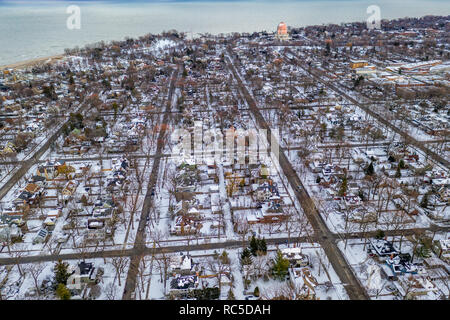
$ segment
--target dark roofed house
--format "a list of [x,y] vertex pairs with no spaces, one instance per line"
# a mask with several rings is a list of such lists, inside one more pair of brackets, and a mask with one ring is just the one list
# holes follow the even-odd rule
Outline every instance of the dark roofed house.
[[19,203],[28,202],[31,197],[32,197],[32,193],[29,192],[24,190],[24,191],[21,192],[14,202],[15,203]]
[[29,182],[35,184],[39,185],[40,186],[44,186],[48,183],[46,183],[46,178],[43,176],[37,175],[33,175],[35,176],[32,176]]
[[126,170],[128,167],[129,166],[128,161],[127,159],[123,159],[121,163],[121,167]]
[[87,288],[86,284],[93,283],[97,283],[101,280],[99,278],[103,273],[102,268],[95,268],[93,263],[82,261],[75,268],[71,266],[72,273],[71,274],[67,281],[67,287],[72,293],[77,295],[82,293],[83,290]]
[[20,219],[23,217],[24,213],[24,209],[19,206],[15,206],[14,205],[7,207],[3,208],[3,210],[0,215],[0,221],[4,223],[8,223],[16,219]]
[[80,271],[80,275],[92,275],[93,272],[95,268],[92,263],[84,262],[79,263],[78,267]]
[[198,280],[198,276],[196,275],[187,275],[185,276],[178,276],[174,278],[170,281],[170,289],[173,290],[186,290],[193,289],[197,287],[199,282]]
[[399,253],[394,247],[392,242],[382,239],[373,239],[371,240],[370,241],[369,250],[369,254],[372,255],[376,255],[380,257],[385,257],[394,255],[395,256],[399,254]]
[[45,181],[46,180],[45,177],[39,175],[35,175],[31,177],[31,182],[34,183],[42,181]]

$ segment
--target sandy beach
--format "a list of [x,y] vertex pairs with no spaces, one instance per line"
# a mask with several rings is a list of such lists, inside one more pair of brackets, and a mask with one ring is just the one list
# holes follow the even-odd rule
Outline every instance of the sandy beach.
[[62,55],[56,55],[44,57],[37,58],[23,61],[5,65],[0,66],[0,70],[9,69],[13,69],[24,68],[32,66],[36,64],[47,62],[52,62],[56,60],[58,60],[64,57],[64,55],[60,54]]

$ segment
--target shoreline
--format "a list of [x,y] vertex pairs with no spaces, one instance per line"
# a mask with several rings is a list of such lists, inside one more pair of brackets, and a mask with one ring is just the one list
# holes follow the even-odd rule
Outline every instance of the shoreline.
[[0,65],[0,70],[11,69],[16,69],[30,67],[35,65],[41,63],[48,61],[48,62],[52,62],[55,60],[59,60],[61,59],[66,55],[62,54],[57,54],[59,55],[55,55],[37,58],[25,60],[23,61],[12,63],[5,65]]

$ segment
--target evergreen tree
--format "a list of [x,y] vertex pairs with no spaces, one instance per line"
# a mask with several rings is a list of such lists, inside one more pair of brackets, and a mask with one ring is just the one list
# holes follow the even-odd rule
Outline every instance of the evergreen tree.
[[113,106],[114,114],[114,120],[116,120],[118,112],[118,110],[119,108],[117,103],[115,102],[114,101],[112,108]]
[[264,255],[267,253],[267,246],[265,238],[258,240],[258,248],[259,254]]
[[47,86],[44,86],[42,91],[44,95],[48,98],[51,98],[52,96],[52,92],[51,87]]
[[57,287],[60,284],[66,285],[67,283],[67,279],[68,279],[70,275],[68,272],[68,263],[67,263],[60,260],[55,264],[54,269],[54,282]]
[[331,50],[330,43],[328,42],[327,41],[325,51],[325,55],[327,56],[329,55]]
[[253,235],[250,242],[250,250],[253,256],[257,256],[258,246],[258,242],[254,235]]
[[252,262],[252,255],[251,251],[247,248],[245,248],[241,254],[241,261],[242,265],[250,265]]
[[385,236],[385,232],[382,230],[378,229],[376,233],[376,234],[375,238],[378,239],[383,239]]
[[336,137],[339,141],[342,141],[344,139],[345,135],[345,130],[344,126],[339,126],[337,130]]
[[253,293],[254,296],[259,297],[260,295],[260,291],[258,286],[256,286]]
[[395,176],[395,178],[400,178],[401,176],[401,172],[400,167],[398,164]]
[[236,300],[235,296],[231,288],[230,289],[228,293],[227,300]]
[[86,196],[87,195],[83,195],[80,200],[83,205],[83,206],[87,206],[88,204],[88,200]]
[[365,173],[370,176],[372,176],[374,173],[374,169],[373,162],[371,162],[367,168],[366,167]]
[[428,206],[428,201],[429,201],[428,197],[428,193],[426,193],[423,197],[420,203],[420,205],[421,207],[426,209]]
[[339,196],[344,196],[346,194],[348,187],[347,176],[344,176],[343,180],[338,193]]
[[329,134],[330,139],[334,139],[334,138],[336,135],[336,131],[334,127],[330,129]]
[[363,201],[365,201],[365,197],[363,191],[361,190],[359,190],[358,193],[359,198]]
[[266,241],[263,237],[263,239],[255,238],[255,236],[253,235],[250,241],[250,251],[253,256],[264,255],[265,255],[267,251],[267,246]]
[[405,163],[403,159],[400,160],[398,165],[400,169],[405,169]]
[[56,291],[56,295],[59,299],[64,300],[68,300],[71,298],[71,294],[69,290],[64,284],[60,283],[57,288]]
[[102,81],[102,85],[107,89],[110,89],[111,87],[111,85],[107,79],[103,79]]
[[421,244],[421,245],[416,248],[415,253],[418,257],[422,258],[426,258],[430,257],[431,253],[430,251],[431,251],[429,247],[424,243]]
[[219,257],[220,261],[221,259],[222,264],[230,264],[230,259],[227,252],[226,253],[225,249]]
[[288,259],[283,258],[282,254],[280,250],[277,251],[277,256],[275,260],[274,264],[272,268],[272,273],[274,278],[280,280],[284,280],[288,273],[289,263]]
[[359,86],[364,79],[364,78],[363,76],[359,76],[354,82],[354,87],[355,87]]
[[62,128],[64,135],[64,136],[68,136],[69,135],[71,131],[70,126],[66,123],[65,123]]

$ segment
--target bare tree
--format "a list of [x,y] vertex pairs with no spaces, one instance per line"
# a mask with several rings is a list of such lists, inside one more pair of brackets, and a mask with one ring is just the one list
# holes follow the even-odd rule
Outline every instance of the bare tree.
[[7,286],[8,277],[11,267],[12,266],[0,266],[0,275],[4,275],[2,274],[5,273],[5,276],[1,278],[0,279],[0,301],[5,299],[3,298],[7,298],[5,297],[3,289]]
[[300,300],[301,298],[299,290],[290,282],[287,282],[277,287],[273,286],[267,289],[262,291],[260,296],[262,301],[263,300]]
[[88,248],[86,239],[83,236],[78,246],[75,249],[75,250],[79,255],[80,259],[82,259],[82,261],[86,261],[85,260],[89,251],[89,248]]
[[108,300],[115,300],[117,293],[117,285],[116,287],[114,283],[108,283],[105,288],[105,294]]
[[168,277],[168,272],[171,259],[172,255],[168,254],[166,250],[162,249],[159,256],[157,257],[155,261],[157,262],[157,267],[160,273],[160,278],[163,283],[165,289]]
[[[404,234],[403,230],[405,225],[405,213],[402,211],[398,211],[394,213],[394,214],[388,222],[394,232],[400,233],[399,246],[399,250],[401,250],[401,247]],[[395,237],[394,235],[393,240],[394,242]]]
[[40,296],[39,280],[39,277],[42,272],[45,268],[45,265],[41,263],[34,263],[28,265],[24,268],[26,273],[31,275],[30,276],[32,277],[35,287],[38,296]]
[[11,251],[9,253],[14,262],[14,263],[17,267],[21,278],[24,276],[24,272],[22,267],[21,266],[21,259],[23,255],[24,255],[26,251],[24,250],[25,248],[23,243],[14,243],[14,244],[9,247],[11,247]]
[[[345,234],[350,234],[355,231],[357,230],[357,225],[354,223],[350,221],[350,209],[347,208],[346,207],[344,220],[345,220],[344,226],[344,230],[343,230]],[[344,245],[344,249],[346,249],[349,237],[350,236],[345,236]]]
[[208,260],[208,268],[210,272],[212,272],[215,277],[216,277],[219,288],[219,290],[221,290],[222,282],[222,278],[230,269],[230,260],[226,251],[223,251],[221,255],[218,255],[213,258]]
[[55,240],[57,239],[51,238],[46,244],[46,245],[48,248],[50,254],[53,255],[57,254],[59,251],[60,244]]
[[[307,239],[312,243],[313,242],[311,236],[313,232],[312,228],[308,220],[306,215],[303,213],[302,213],[297,216],[298,231],[298,237],[300,238],[304,236],[306,234]],[[299,244],[298,242],[297,245]]]
[[118,279],[118,285],[121,286],[121,276],[128,264],[129,260],[129,258],[127,257],[114,257],[113,259],[112,257],[111,263],[114,268],[116,272],[116,274],[114,280],[115,280],[117,276]]
[[268,274],[268,273],[270,269],[269,257],[266,255],[259,255],[255,257],[253,257],[253,264],[252,262],[254,272],[256,276],[261,277],[263,277]]
[[[149,266],[151,257],[147,256],[143,256],[140,260],[140,262],[138,270],[138,274],[140,281],[140,285],[139,296],[141,300],[142,298],[141,292],[143,292],[145,291],[145,274]],[[149,279],[148,279],[147,282],[151,280]]]
[[245,216],[243,215],[239,215],[239,217],[235,223],[235,225],[234,223],[236,229],[235,231],[240,234],[242,242],[242,246],[243,248],[245,247],[245,243],[247,239],[247,235],[250,230],[250,226]]

